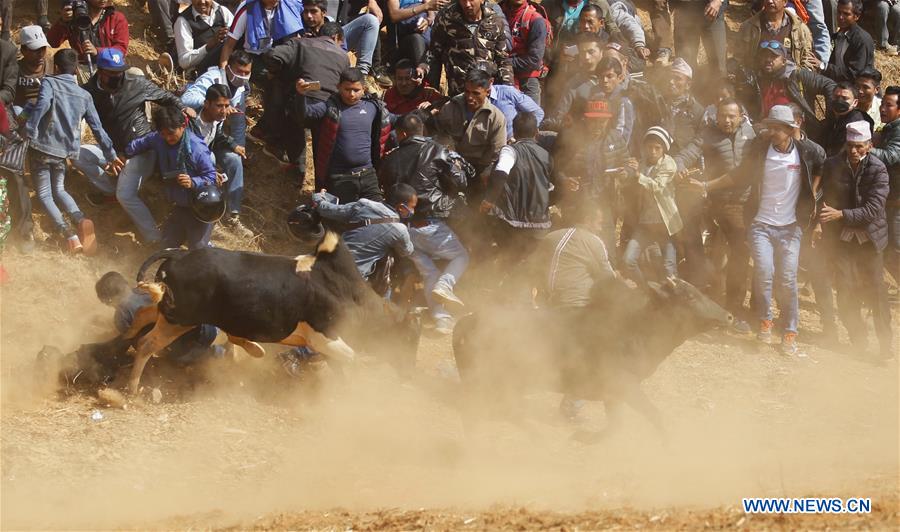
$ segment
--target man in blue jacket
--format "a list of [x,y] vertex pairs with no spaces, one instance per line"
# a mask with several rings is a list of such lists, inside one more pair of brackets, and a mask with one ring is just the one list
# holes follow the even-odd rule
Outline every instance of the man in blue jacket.
[[126,156],[130,158],[148,152],[155,155],[157,165],[164,179],[166,196],[175,205],[162,227],[162,248],[172,248],[186,244],[190,250],[208,247],[213,224],[202,222],[195,218],[190,208],[192,189],[216,183],[216,172],[211,153],[204,140],[186,129],[186,121],[179,107],[164,106],[156,109],[153,115],[153,120],[156,131],[134,140],[126,147]]

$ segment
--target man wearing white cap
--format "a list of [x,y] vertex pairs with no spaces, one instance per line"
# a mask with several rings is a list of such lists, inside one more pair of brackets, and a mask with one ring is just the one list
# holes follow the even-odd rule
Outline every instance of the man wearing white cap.
[[867,348],[867,330],[860,313],[862,301],[872,311],[882,359],[892,357],[890,309],[883,277],[883,252],[887,245],[888,235],[885,204],[889,188],[889,180],[887,170],[883,162],[868,154],[871,147],[870,123],[858,120],[847,125],[844,151],[826,160],[822,182],[824,200],[819,216],[824,239],[830,253],[830,263],[834,271],[839,315],[847,331],[855,351],[862,354]]
[[736,169],[719,178],[706,182],[692,181],[705,192],[743,185],[752,185],[750,197],[746,204],[745,217],[749,223],[749,239],[754,265],[753,279],[755,311],[759,321],[758,339],[766,343],[772,341],[773,317],[771,306],[773,291],[780,310],[781,346],[783,353],[790,355],[799,355],[796,339],[799,315],[798,308],[797,272],[802,233],[814,226],[819,194],[815,185],[820,179],[825,158],[824,151],[820,146],[806,138],[795,138],[798,127],[790,107],[783,105],[774,105],[763,123],[769,133],[756,138]]
[[27,111],[36,102],[42,81],[45,76],[53,74],[52,67],[46,60],[46,54],[49,44],[41,27],[36,25],[22,27],[19,34],[20,46],[22,58],[18,63],[18,74],[16,92],[14,102],[14,108],[16,115],[21,115],[23,111]]

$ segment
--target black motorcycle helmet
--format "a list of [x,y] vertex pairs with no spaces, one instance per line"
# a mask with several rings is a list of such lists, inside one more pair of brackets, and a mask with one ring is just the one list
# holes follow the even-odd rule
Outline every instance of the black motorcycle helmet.
[[324,237],[325,231],[319,215],[316,211],[314,206],[305,204],[298,206],[290,212],[287,218],[287,225],[289,234],[297,240],[303,243],[316,243]]
[[217,221],[225,214],[226,206],[226,202],[219,189],[216,185],[211,184],[195,188],[193,190],[190,207],[193,214],[197,220],[206,223],[213,223]]

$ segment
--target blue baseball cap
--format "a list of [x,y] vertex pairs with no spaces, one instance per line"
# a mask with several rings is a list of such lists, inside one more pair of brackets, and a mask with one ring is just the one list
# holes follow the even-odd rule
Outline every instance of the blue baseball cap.
[[96,63],[98,68],[106,70],[117,71],[123,71],[129,68],[125,61],[125,54],[121,51],[115,48],[101,48],[98,54]]

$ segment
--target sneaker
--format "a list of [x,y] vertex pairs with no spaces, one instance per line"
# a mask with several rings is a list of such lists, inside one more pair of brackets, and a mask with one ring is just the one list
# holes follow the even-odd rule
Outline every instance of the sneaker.
[[464,303],[453,293],[452,289],[442,286],[436,286],[431,292],[433,296],[439,299],[441,303],[447,305],[464,306]]
[[69,253],[73,254],[77,254],[83,252],[83,248],[82,244],[77,235],[74,235],[67,238],[67,245]]
[[159,55],[158,64],[163,73],[167,74],[173,72],[175,68],[175,65],[172,57],[167,51]]
[[655,61],[656,64],[662,66],[666,66],[670,64],[672,57],[672,51],[667,48],[661,48],[657,50]]
[[77,235],[83,247],[83,251],[86,256],[94,256],[97,251],[97,242],[93,222],[87,218],[83,218],[77,225]]
[[224,225],[236,236],[249,239],[253,237],[254,233],[243,225],[238,214],[232,214],[225,219]]
[[772,336],[773,322],[770,320],[762,320],[760,324],[758,333],[757,334],[757,340],[764,343],[768,344],[772,344]]
[[880,49],[880,50],[889,55],[897,55],[898,53],[898,47],[890,44],[888,44],[878,48]]
[[96,207],[100,207],[107,204],[114,203],[117,201],[114,195],[108,195],[98,191],[89,191],[84,194],[84,197],[89,204]]
[[448,335],[452,334],[454,326],[453,318],[448,317],[444,317],[435,319],[435,326],[434,330],[439,334],[444,335]]
[[782,338],[780,349],[782,353],[789,356],[799,357],[803,357],[807,356],[799,348],[796,341],[796,333],[785,333]]
[[20,252],[25,255],[30,255],[34,253],[35,247],[35,242],[33,234],[30,233],[20,238],[18,248]]
[[392,78],[388,75],[387,71],[382,67],[378,67],[374,69],[372,74],[375,82],[383,88],[386,89],[393,87],[393,82]]

